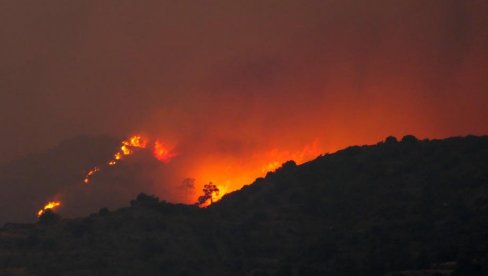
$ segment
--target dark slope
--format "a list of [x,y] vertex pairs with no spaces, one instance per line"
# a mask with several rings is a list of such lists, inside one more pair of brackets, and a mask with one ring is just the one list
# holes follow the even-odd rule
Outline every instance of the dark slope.
[[286,252],[287,260],[302,267],[305,275],[313,272],[350,275],[368,272],[372,275],[379,275],[388,271],[426,268],[435,263],[472,260],[474,255],[482,254],[486,263],[488,224],[488,137],[453,138],[439,141],[420,141],[407,137],[401,144],[393,141],[375,146],[351,147],[335,154],[323,156],[297,168],[291,161],[279,170],[234,194],[230,194],[213,208],[251,229],[244,235],[254,235],[243,242],[247,247],[259,246],[279,237],[282,242],[288,245],[293,244],[291,250],[283,251],[283,246],[271,246],[282,254]]
[[458,275],[488,275],[488,137],[471,137],[429,141],[418,141],[412,137],[406,137],[400,143],[391,139],[374,146],[352,147],[336,153],[324,156],[300,166],[288,161],[283,167],[239,191],[228,195],[219,202],[206,209],[160,202],[157,198],[142,195],[132,202],[130,207],[111,212],[104,210],[87,218],[72,220],[51,221],[46,218],[43,224],[32,226],[9,226],[0,231],[0,266],[4,272],[28,275],[292,275],[381,275],[398,271],[431,269],[432,273],[453,272]]
[[63,142],[49,150],[42,153],[34,154],[0,165],[0,208],[0,223],[11,221],[34,221],[35,217],[34,212],[45,203],[48,199],[67,188],[81,182],[87,170],[94,165],[104,161],[112,155],[119,143],[115,138],[99,136],[78,136]]

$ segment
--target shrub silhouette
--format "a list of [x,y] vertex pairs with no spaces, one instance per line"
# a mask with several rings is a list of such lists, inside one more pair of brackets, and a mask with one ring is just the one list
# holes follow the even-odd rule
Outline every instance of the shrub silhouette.
[[202,205],[206,203],[206,202],[210,200],[210,204],[213,204],[213,195],[218,195],[220,191],[218,187],[214,184],[211,182],[209,183],[204,185],[203,191],[204,195],[200,196],[198,199],[197,205]]
[[396,144],[398,141],[396,137],[392,136],[389,136],[386,138],[384,143],[389,145]]
[[413,144],[418,142],[419,140],[413,135],[406,135],[402,138],[401,142],[407,144]]
[[56,223],[60,221],[61,217],[57,214],[50,210],[46,210],[39,218],[39,224],[46,225],[56,224]]
[[158,206],[159,202],[159,198],[155,196],[149,195],[142,193],[140,193],[137,197],[136,199],[131,201],[131,206],[138,206],[153,207]]

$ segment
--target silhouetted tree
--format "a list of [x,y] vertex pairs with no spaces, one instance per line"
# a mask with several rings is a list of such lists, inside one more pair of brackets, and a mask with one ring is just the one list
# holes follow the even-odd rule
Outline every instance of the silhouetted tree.
[[402,139],[401,141],[402,143],[413,144],[418,142],[418,139],[413,135],[405,135]]
[[201,205],[205,204],[209,199],[210,201],[210,203],[213,204],[213,195],[218,195],[220,191],[218,187],[214,184],[211,182],[209,183],[204,185],[203,191],[204,195],[200,196],[198,199],[197,205]]
[[393,136],[389,136],[386,138],[384,143],[387,144],[394,144],[398,142],[397,138]]

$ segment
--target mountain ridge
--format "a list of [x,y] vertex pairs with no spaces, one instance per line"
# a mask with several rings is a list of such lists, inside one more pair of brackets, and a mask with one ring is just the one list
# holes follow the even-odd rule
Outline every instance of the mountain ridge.
[[455,137],[439,140],[418,140],[412,136],[405,136],[400,142],[391,137],[375,145],[353,146],[297,166],[293,161],[286,162],[278,169],[235,192],[226,195],[218,202],[202,210],[194,206],[168,203],[150,195],[140,194],[128,207],[112,211],[104,208],[86,218],[68,219],[48,218],[35,225],[10,225],[0,230],[0,243],[4,249],[0,256],[0,267],[5,271],[16,271],[24,275],[105,275],[110,273],[117,275],[363,275],[416,275],[411,273],[450,273],[444,275],[485,275],[488,271],[488,243],[485,239],[488,227],[488,136]]

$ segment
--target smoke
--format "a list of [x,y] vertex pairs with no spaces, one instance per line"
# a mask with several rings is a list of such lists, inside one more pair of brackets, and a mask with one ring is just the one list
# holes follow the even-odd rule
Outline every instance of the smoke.
[[[6,161],[51,147],[66,138],[82,133],[123,137],[136,133],[158,138],[174,148],[178,155],[169,164],[161,164],[152,172],[141,170],[138,174],[150,180],[128,181],[119,187],[132,192],[147,187],[163,198],[186,202],[193,201],[177,188],[187,178],[193,178],[196,194],[209,181],[233,190],[289,159],[303,162],[325,152],[331,152],[351,144],[374,143],[389,135],[401,136],[408,133],[431,138],[470,134],[486,134],[488,125],[486,69],[488,65],[488,3],[480,0],[389,1],[323,0],[299,1],[217,0],[208,2],[182,1],[85,1],[77,3],[55,0],[50,2],[28,1],[5,1],[0,4],[0,60],[0,92],[1,160]],[[93,193],[108,194],[117,192],[107,179],[108,190]],[[26,191],[38,189],[26,184]],[[31,192],[17,196],[27,199]],[[92,189],[103,189],[101,184]],[[86,169],[97,164],[89,163]]]
[[[486,133],[487,117],[482,103],[486,101],[487,80],[483,77],[487,63],[487,4],[483,1],[368,1],[292,1],[220,1],[200,3],[183,1],[112,1],[101,3],[97,1],[67,2],[8,1],[1,3],[0,50],[2,80],[0,87],[2,95],[0,123],[4,132],[1,145],[2,159],[7,160],[54,145],[65,137],[83,133],[124,136],[135,131],[160,131],[172,136],[237,136],[245,133],[254,143],[265,143],[286,133],[287,143],[298,136],[319,136],[328,150],[352,143],[372,142],[388,134],[416,133],[420,136],[435,137],[471,133]],[[291,124],[298,135],[291,135],[287,129]]]

